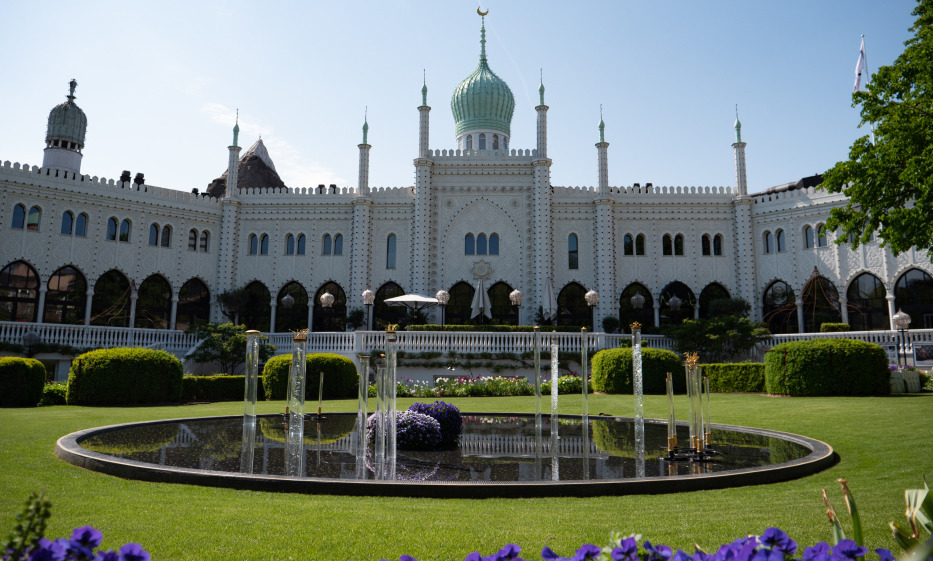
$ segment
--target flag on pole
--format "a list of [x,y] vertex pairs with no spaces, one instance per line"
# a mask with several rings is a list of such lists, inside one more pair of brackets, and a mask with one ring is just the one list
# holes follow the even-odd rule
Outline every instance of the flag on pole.
[[860,90],[863,72],[867,74],[867,65],[864,41],[864,36],[862,36],[859,54],[855,71],[855,79],[853,92],[858,92]]

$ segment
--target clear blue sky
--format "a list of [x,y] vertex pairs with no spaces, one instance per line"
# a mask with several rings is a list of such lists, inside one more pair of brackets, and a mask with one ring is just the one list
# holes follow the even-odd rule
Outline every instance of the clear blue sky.
[[[0,81],[0,159],[41,165],[48,111],[66,98],[68,80],[78,79],[77,100],[89,119],[82,173],[117,178],[123,169],[146,174],[147,183],[180,190],[202,189],[225,170],[235,107],[240,109],[240,144],[246,148],[261,134],[284,181],[290,186],[355,185],[364,106],[369,108],[372,186],[412,185],[423,68],[428,77],[432,148],[454,148],[450,93],[477,65],[480,20],[473,0],[416,0],[304,2],[166,2],[6,2],[2,10],[5,27],[0,42],[6,63]],[[732,147],[736,103],[747,148],[749,191],[757,191],[823,171],[846,156],[853,140],[866,133],[850,100],[861,33],[866,37],[869,71],[890,63],[902,52],[915,2],[906,0],[583,2],[486,0],[489,66],[512,87],[516,99],[511,148],[534,148],[539,68],[544,72],[553,185],[596,185],[596,149],[600,104],[604,106],[611,186],[650,182],[659,185],[721,186],[735,184]]]

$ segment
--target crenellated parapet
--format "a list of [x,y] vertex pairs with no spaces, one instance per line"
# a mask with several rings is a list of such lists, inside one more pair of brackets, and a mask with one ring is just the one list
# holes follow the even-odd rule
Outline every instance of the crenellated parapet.
[[507,151],[499,150],[482,150],[439,149],[435,150],[428,150],[428,157],[436,160],[439,158],[445,158],[461,160],[505,159],[527,159],[537,157],[537,150],[533,149],[512,149]]
[[[656,187],[650,184],[643,186],[636,184],[632,186],[608,187],[608,195],[616,200],[621,200],[625,197],[656,198],[675,196],[702,196],[706,198],[713,196],[720,195],[731,200],[736,194],[736,189],[730,186],[720,187],[714,187],[660,186]],[[554,195],[563,196],[574,196],[591,197],[598,194],[598,186],[553,186]]]

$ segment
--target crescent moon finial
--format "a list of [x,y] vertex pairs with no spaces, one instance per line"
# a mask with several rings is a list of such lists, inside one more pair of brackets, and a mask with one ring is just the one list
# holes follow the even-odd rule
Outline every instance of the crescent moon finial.
[[487,15],[489,12],[488,8],[485,12],[481,11],[481,7],[478,7],[477,10],[478,15],[483,16]]

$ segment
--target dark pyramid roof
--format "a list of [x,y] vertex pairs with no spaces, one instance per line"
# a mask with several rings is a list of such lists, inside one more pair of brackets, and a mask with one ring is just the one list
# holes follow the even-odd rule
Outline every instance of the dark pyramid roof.
[[[279,176],[265,146],[260,139],[250,147],[240,159],[238,171],[237,187],[241,189],[246,188],[273,187],[285,187],[284,183]],[[226,195],[226,186],[227,174],[225,170],[222,175],[214,180],[208,185],[207,194],[213,197],[219,198]]]

